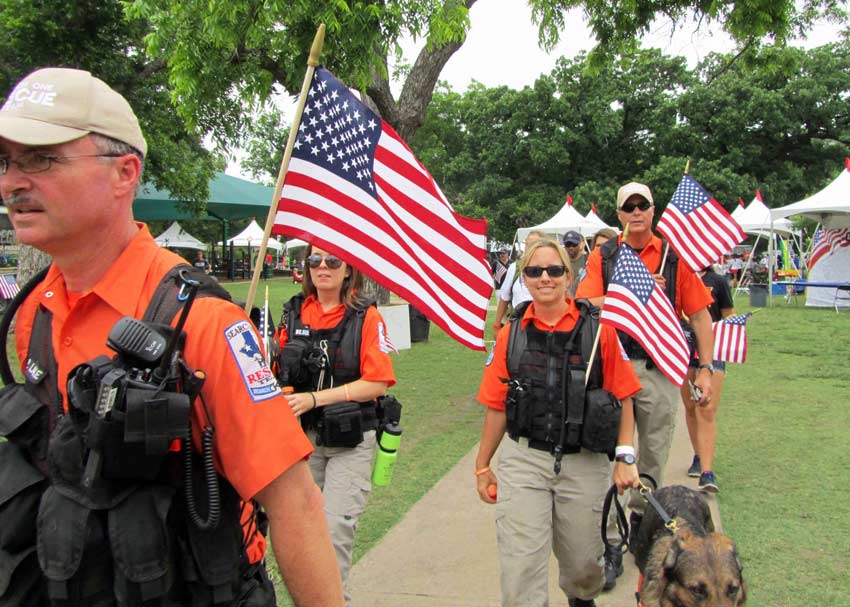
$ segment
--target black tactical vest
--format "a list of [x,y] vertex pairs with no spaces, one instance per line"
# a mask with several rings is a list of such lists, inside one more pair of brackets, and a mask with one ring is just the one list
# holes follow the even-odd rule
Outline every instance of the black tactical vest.
[[562,453],[577,453],[583,447],[592,451],[613,454],[612,432],[615,441],[620,415],[619,400],[602,390],[602,364],[600,351],[596,352],[587,386],[584,379],[598,326],[598,310],[585,300],[578,300],[580,315],[573,330],[568,332],[538,330],[531,322],[523,330],[521,318],[529,302],[518,307],[512,320],[507,349],[508,393],[506,400],[507,433],[515,440],[521,437],[528,438],[530,447],[554,453],[558,461]]
[[[85,445],[94,440],[83,416],[72,407],[65,413],[57,385],[57,366],[52,351],[51,314],[39,306],[34,319],[23,384],[8,383],[0,393],[0,432],[10,440],[0,444],[0,486],[6,487],[3,476],[10,477],[9,491],[0,490],[0,530],[13,520],[18,534],[12,542],[0,531],[0,605],[167,606],[187,605],[274,606],[274,591],[261,564],[248,564],[241,522],[242,504],[236,491],[187,446],[184,454],[169,453],[156,468],[130,474],[120,468],[122,433],[105,431],[104,442],[118,447],[118,457],[104,461],[104,472],[91,487],[83,487],[82,478],[87,458],[91,457]],[[154,294],[142,320],[168,325],[184,304],[178,300],[178,271],[183,270],[201,285],[197,296],[230,299],[229,294],[210,278],[182,263],[167,273]],[[218,525],[204,529],[190,521],[190,509],[203,518],[215,510],[221,515]],[[264,529],[265,519],[255,503],[255,524]],[[206,491],[212,477],[217,477],[218,496]],[[151,410],[146,423],[157,425],[156,412]],[[44,278],[43,272],[26,286],[31,289]],[[191,482],[191,494],[183,490]],[[105,356],[94,360],[110,362]]]
[[[301,293],[294,296],[285,304],[280,323],[287,331],[287,341],[280,353],[278,378],[281,386],[293,386],[296,392],[315,391],[349,383],[360,378],[360,352],[363,322],[368,308],[376,304],[371,300],[361,300],[353,307],[347,306],[343,318],[336,327],[318,330],[305,326],[301,318],[301,310],[306,296]],[[315,428],[318,417],[323,411],[314,409],[300,416],[304,428]],[[362,403],[368,428],[374,429],[376,422],[373,403]]]

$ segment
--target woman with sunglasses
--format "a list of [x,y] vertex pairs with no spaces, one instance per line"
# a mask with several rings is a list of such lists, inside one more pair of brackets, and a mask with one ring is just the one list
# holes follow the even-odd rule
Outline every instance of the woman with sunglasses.
[[346,604],[351,600],[347,587],[355,530],[371,490],[371,471],[376,448],[376,399],[396,382],[388,352],[391,347],[384,322],[374,303],[358,294],[363,284],[360,272],[335,255],[310,244],[307,249],[302,291],[285,304],[279,330],[280,356],[276,371],[292,410],[299,417],[308,436],[316,448],[308,462],[315,481],[323,491],[325,511],[345,590]]
[[[631,396],[641,388],[628,360],[623,355],[614,329],[599,324],[599,348],[586,384],[583,364],[589,360],[595,322],[566,293],[572,277],[566,253],[556,241],[544,237],[529,245],[519,265],[533,300],[499,333],[484,372],[477,400],[487,407],[476,462],[475,477],[480,500],[496,504],[496,522],[501,568],[502,605],[548,605],[548,561],[551,550],[559,562],[559,584],[572,607],[591,607],[603,584],[603,546],[599,532],[599,512],[612,475],[609,455],[584,448],[585,442],[569,439],[577,425],[564,425],[570,399],[564,400],[566,377],[581,377],[577,385],[569,380],[569,394],[578,400],[581,412],[592,393],[622,406],[616,444],[610,444],[610,455],[618,454],[612,477],[620,492],[638,483],[632,448],[633,420]],[[501,449],[497,467],[490,462],[500,443]],[[506,432],[511,440],[501,441]]]

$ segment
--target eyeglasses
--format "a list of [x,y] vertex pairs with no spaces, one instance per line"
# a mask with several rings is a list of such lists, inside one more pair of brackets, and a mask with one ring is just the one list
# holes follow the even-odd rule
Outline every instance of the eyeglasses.
[[637,203],[631,202],[627,202],[622,205],[619,210],[625,213],[632,213],[636,207],[641,211],[645,211],[649,209],[653,204],[646,200],[642,200],[641,202]]
[[58,156],[50,155],[38,152],[32,152],[21,155],[17,159],[5,158],[0,158],[0,176],[6,175],[8,171],[10,164],[14,164],[22,172],[28,174],[34,174],[44,172],[50,169],[52,162],[72,160],[83,158],[110,157],[111,158],[123,156],[124,154],[109,153],[107,154],[97,154],[70,156]]
[[563,245],[567,248],[574,248],[579,247],[579,243],[566,243]]
[[523,269],[523,273],[526,277],[535,279],[541,277],[544,271],[547,273],[550,278],[557,278],[562,276],[565,274],[566,270],[565,266],[561,265],[552,265],[548,266],[527,266]]
[[309,267],[314,269],[319,267],[323,260],[329,269],[336,269],[340,268],[343,262],[341,259],[333,255],[324,256],[317,254],[313,254],[306,258]]

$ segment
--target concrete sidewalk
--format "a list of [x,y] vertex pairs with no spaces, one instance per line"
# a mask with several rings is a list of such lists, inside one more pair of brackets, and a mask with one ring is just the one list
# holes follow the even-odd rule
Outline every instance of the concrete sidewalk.
[[[411,509],[401,522],[388,532],[384,539],[353,567],[349,583],[354,607],[491,607],[500,605],[499,570],[493,507],[480,501],[475,490],[473,473],[477,445]],[[686,470],[691,460],[692,452],[685,425],[683,408],[681,406],[666,474],[666,483],[696,487],[696,479],[686,477]],[[637,572],[631,554],[624,557],[625,571],[614,590],[596,598],[598,607],[634,607]],[[567,606],[567,601],[557,585],[557,568],[553,557],[550,563],[550,606]],[[709,500],[717,529],[722,529],[716,499],[710,495]]]

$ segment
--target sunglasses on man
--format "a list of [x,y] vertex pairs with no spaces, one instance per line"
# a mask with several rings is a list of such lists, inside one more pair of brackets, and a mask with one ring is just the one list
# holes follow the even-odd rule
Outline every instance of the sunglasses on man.
[[323,260],[328,268],[334,270],[340,268],[343,262],[341,259],[333,255],[323,256],[319,254],[311,254],[306,261],[310,268],[315,269],[319,267]]
[[646,200],[642,200],[637,203],[629,201],[623,204],[619,210],[625,213],[632,213],[637,207],[641,212],[648,210],[653,204]]
[[534,279],[541,277],[544,271],[547,273],[550,278],[558,278],[564,275],[566,270],[565,266],[561,265],[550,265],[548,266],[527,266],[523,269],[523,273],[526,277]]

